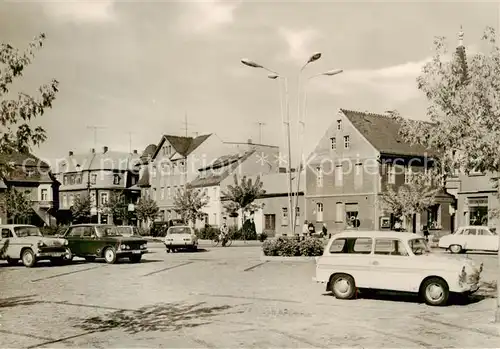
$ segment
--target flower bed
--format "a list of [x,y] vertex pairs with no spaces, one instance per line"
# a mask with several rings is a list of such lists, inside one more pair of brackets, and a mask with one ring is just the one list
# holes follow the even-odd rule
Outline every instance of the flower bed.
[[322,256],[325,245],[325,240],[314,238],[305,238],[304,240],[300,240],[294,237],[278,237],[280,238],[265,241],[263,244],[263,250],[264,256],[293,257],[313,257]]

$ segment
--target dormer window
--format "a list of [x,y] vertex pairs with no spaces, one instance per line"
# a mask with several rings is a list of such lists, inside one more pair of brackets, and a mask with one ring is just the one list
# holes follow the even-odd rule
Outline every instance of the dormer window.
[[340,119],[338,120],[337,121],[337,130],[342,130],[342,120]]
[[331,140],[331,148],[332,150],[336,150],[336,137],[333,137],[329,140]]

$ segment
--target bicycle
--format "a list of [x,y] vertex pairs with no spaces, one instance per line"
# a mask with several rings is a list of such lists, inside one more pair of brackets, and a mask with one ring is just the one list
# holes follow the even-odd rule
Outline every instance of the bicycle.
[[[221,241],[220,240],[220,234],[217,234],[212,240],[212,247],[214,247],[218,246]],[[226,238],[227,240],[225,246],[226,247],[227,247],[231,246],[232,242],[232,239],[230,235],[228,234]]]

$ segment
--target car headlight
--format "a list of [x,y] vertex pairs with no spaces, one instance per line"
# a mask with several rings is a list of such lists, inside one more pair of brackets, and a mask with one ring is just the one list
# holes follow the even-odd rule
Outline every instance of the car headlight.
[[65,239],[64,244],[66,247],[69,243],[69,241],[67,240],[66,241]]
[[121,245],[121,249],[124,250],[129,249],[129,246],[127,245]]
[[41,247],[45,246],[44,242],[43,241],[39,241],[37,245],[39,246],[37,247]]
[[142,246],[141,244],[141,249],[146,249],[147,247],[146,243],[145,245],[144,243]]

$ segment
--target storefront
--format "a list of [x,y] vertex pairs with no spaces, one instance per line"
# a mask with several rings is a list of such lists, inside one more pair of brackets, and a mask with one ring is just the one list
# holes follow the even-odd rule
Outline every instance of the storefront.
[[468,207],[468,211],[467,224],[470,225],[477,225],[488,226],[488,217],[489,213],[488,204],[488,197],[468,197],[467,200],[466,207]]

